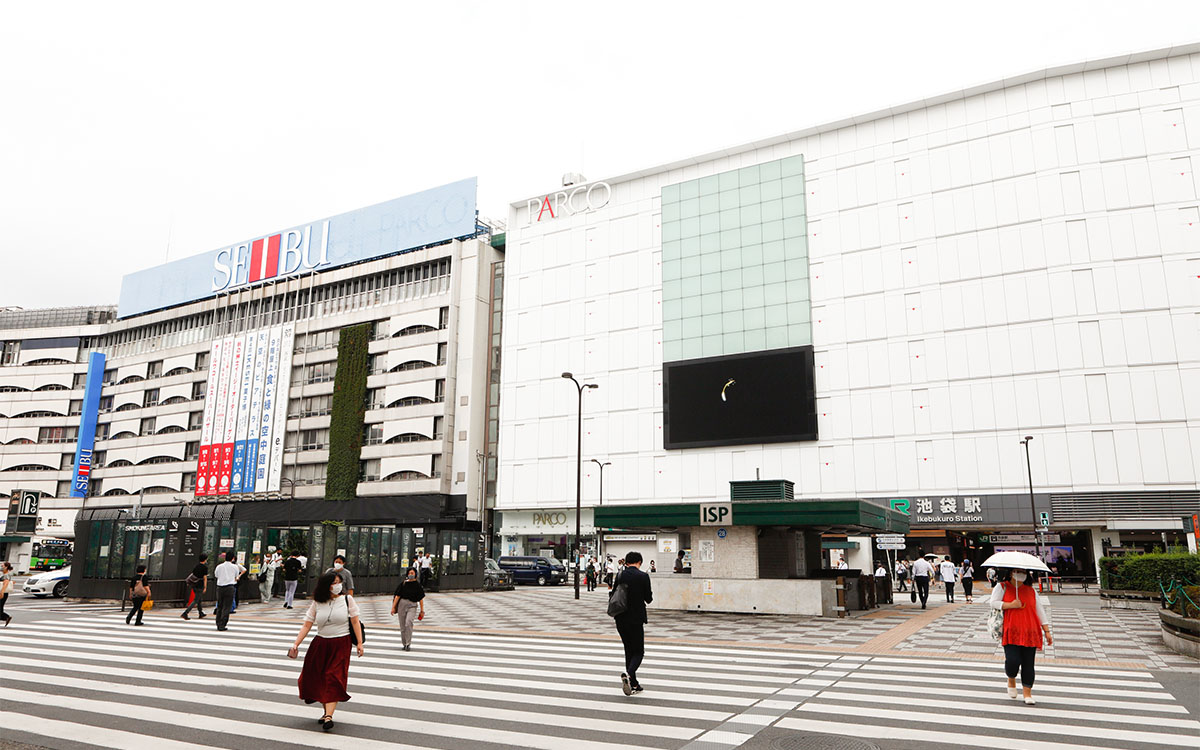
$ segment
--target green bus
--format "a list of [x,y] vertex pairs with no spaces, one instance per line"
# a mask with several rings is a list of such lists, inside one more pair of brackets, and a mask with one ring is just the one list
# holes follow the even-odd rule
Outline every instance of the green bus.
[[32,543],[32,553],[29,565],[31,570],[55,570],[63,568],[70,564],[73,553],[73,546],[70,541],[54,539],[43,539]]

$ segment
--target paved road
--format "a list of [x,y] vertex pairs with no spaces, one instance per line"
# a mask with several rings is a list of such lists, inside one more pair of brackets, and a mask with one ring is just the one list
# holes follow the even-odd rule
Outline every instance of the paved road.
[[284,656],[296,624],[235,615],[228,633],[216,633],[211,620],[185,622],[169,611],[149,617],[146,627],[126,626],[120,613],[91,610],[80,615],[26,606],[2,637],[0,724],[6,741],[55,748],[258,748],[264,746],[342,748],[524,748],[585,750],[767,748],[1026,748],[1041,749],[1195,747],[1200,725],[1187,693],[1194,692],[1194,676],[1142,670],[1041,665],[1034,708],[1005,698],[1001,673],[996,662],[869,655],[683,643],[651,643],[641,677],[647,692],[629,699],[620,693],[617,677],[621,669],[620,644],[585,638],[418,631],[412,652],[401,652],[395,629],[371,628],[366,656],[351,663],[350,700],[338,711],[336,729],[327,735],[314,726],[319,711],[297,700],[295,681],[301,664]]

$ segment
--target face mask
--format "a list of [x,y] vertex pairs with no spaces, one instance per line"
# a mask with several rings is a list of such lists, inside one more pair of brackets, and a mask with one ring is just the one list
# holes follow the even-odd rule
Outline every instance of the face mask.
[[1012,577],[1015,582],[1019,584],[1024,582],[1027,577],[1027,573],[1018,571],[1013,573]]
[[331,592],[335,595],[341,594],[343,589],[343,584],[339,583],[334,583],[331,587]]
[[334,568],[339,570],[343,568],[343,563],[339,562],[335,562],[333,566]]

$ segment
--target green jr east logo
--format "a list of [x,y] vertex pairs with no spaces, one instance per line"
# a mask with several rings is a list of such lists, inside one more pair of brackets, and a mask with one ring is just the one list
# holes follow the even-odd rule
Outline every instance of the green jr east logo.
[[892,499],[890,502],[890,506],[893,511],[897,511],[906,515],[910,515],[910,499]]

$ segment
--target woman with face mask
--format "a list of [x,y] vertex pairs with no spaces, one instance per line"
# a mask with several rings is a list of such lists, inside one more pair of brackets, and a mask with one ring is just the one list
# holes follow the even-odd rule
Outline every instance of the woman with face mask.
[[395,591],[391,612],[394,616],[398,615],[401,629],[403,651],[410,651],[414,624],[416,619],[424,619],[424,604],[425,592],[418,579],[417,569],[410,568],[406,571],[405,579]]
[[313,625],[317,625],[317,633],[306,653],[302,671],[298,680],[299,697],[307,703],[322,703],[324,713],[318,721],[326,732],[334,727],[332,718],[338,703],[350,699],[347,691],[348,671],[352,646],[356,645],[358,655],[362,657],[364,650],[359,608],[352,597],[343,593],[343,581],[337,573],[327,572],[318,579],[303,625],[293,645],[288,652],[289,658],[296,658],[300,647]]
[[1053,641],[1042,600],[1032,585],[1033,578],[1027,571],[1021,570],[1000,569],[997,576],[998,584],[993,588],[989,606],[1003,612],[1003,625],[1001,641],[1005,655],[1005,670],[1008,684],[1007,691],[1010,698],[1017,699],[1016,678],[1020,675],[1023,692],[1024,702],[1029,705],[1036,704],[1031,694],[1034,681],[1034,662],[1037,651],[1045,644],[1052,645]]

